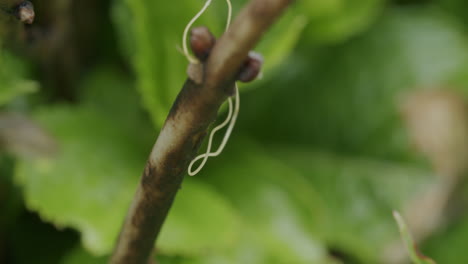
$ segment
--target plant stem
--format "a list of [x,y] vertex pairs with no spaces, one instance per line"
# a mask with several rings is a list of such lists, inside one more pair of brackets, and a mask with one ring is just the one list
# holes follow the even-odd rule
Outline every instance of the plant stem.
[[241,12],[228,30],[219,40],[216,44],[204,67],[204,80],[200,85],[191,80],[187,80],[173,105],[150,155],[138,188],[126,218],[110,262],[114,264],[147,264],[156,240],[177,192],[180,187],[186,171],[188,163],[195,156],[208,128],[209,124],[213,122],[221,105],[234,91],[234,80],[249,52],[259,40],[263,34],[290,4],[293,0],[252,0]]

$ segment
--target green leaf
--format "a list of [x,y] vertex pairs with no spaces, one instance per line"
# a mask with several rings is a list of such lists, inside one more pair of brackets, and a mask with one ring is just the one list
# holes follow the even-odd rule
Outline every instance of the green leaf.
[[426,188],[434,179],[431,172],[403,164],[380,161],[367,158],[348,157],[343,155],[336,155],[320,151],[314,151],[302,147],[272,146],[268,148],[270,154],[287,165],[296,169],[307,180],[307,184],[314,186],[323,202],[322,206],[327,208],[328,222],[316,228],[321,231],[321,236],[332,247],[357,258],[366,263],[375,263],[380,262],[380,254],[386,246],[396,238],[397,234],[394,228],[394,222],[388,217],[393,208],[400,208],[416,194]]
[[462,0],[437,0],[432,4],[437,8],[441,8],[445,11],[450,15],[457,19],[462,23],[463,23],[465,27],[468,26],[468,20],[464,11],[468,6],[466,1]]
[[84,264],[82,263],[91,264],[104,264],[108,263],[107,257],[96,257],[90,254],[82,248],[80,247],[76,247],[68,253],[66,257],[62,260],[61,264]]
[[[122,0],[116,2],[113,7],[113,19],[120,37],[123,53],[129,57],[133,64],[138,80],[138,88],[141,94],[143,104],[149,112],[156,127],[161,127],[174,100],[186,78],[187,60],[180,51],[183,30],[192,17],[200,10],[205,1],[181,0],[177,5],[167,2],[157,2],[146,0]],[[262,53],[265,59],[265,66],[263,70],[267,76],[268,71],[278,65],[293,49],[302,33],[306,22],[306,17],[298,15],[292,11],[287,13],[271,31],[267,33],[262,42],[256,50]],[[226,3],[214,1],[210,7],[196,23],[196,25],[207,25],[218,37],[222,34],[226,18]],[[237,2],[232,4],[237,11]]]
[[23,61],[4,51],[0,48],[0,106],[1,106],[9,102],[13,99],[21,95],[31,93],[37,91],[39,87],[38,83],[34,81],[25,79],[27,68]]
[[[255,49],[259,51],[265,59],[264,64],[262,67],[263,76],[269,78],[267,77],[273,76],[274,71],[272,71],[274,68],[279,66],[295,47],[303,33],[308,20],[307,16],[303,15],[297,15],[296,10],[288,10],[273,26],[265,35]],[[253,83],[257,85],[257,82]]]
[[[114,12],[114,19],[117,26],[123,27],[120,31],[125,52],[130,54],[138,79],[138,86],[144,106],[149,112],[156,127],[161,127],[176,96],[185,81],[186,75],[187,60],[178,49],[182,44],[182,34],[185,26],[189,21],[203,5],[203,1],[180,0],[177,4],[161,1],[137,0],[122,0],[116,4]],[[210,9],[202,16],[197,24],[209,25],[215,33],[219,33],[219,29],[223,25],[218,23],[214,16],[215,12]],[[123,11],[127,8],[131,13]]]
[[250,141],[242,140],[230,144],[219,158],[214,159],[204,170],[199,177],[214,185],[218,190],[231,200],[234,206],[238,209],[248,225],[246,230],[250,235],[250,240],[257,244],[260,249],[251,251],[251,261],[242,261],[242,263],[326,263],[328,256],[323,244],[320,240],[319,229],[329,221],[327,210],[319,196],[316,195],[316,190],[295,170],[272,158]]
[[60,151],[55,159],[41,158],[30,160],[21,160],[18,164],[16,175],[17,182],[23,186],[25,199],[28,208],[39,212],[42,217],[61,227],[72,227],[78,229],[82,234],[82,240],[85,247],[96,254],[105,254],[111,250],[128,207],[146,158],[144,154],[145,147],[132,140],[134,136],[123,129],[109,118],[90,108],[82,108],[76,109],[65,106],[54,106],[36,113],[37,120],[56,137],[60,145]]
[[105,65],[100,65],[93,69],[82,81],[80,91],[80,101],[87,107],[91,107],[104,114],[109,117],[134,123],[133,125],[141,129],[140,132],[146,140],[150,141],[154,140],[154,134],[150,133],[153,127],[145,124],[149,122],[142,117],[142,107],[139,106],[139,96],[135,88],[134,82],[127,77],[125,73],[113,66]]
[[434,180],[430,172],[406,165],[369,159],[345,157],[299,147],[272,146],[263,149],[250,140],[242,139],[234,139],[221,156],[213,159],[199,176],[214,186],[231,200],[242,216],[251,235],[250,241],[254,241],[253,247],[259,252],[255,263],[316,263],[325,263],[326,259],[325,245],[344,253],[364,263],[379,263],[382,250],[398,236],[392,220],[388,217],[393,208],[400,208],[417,193],[425,188]]
[[204,252],[214,252],[225,251],[234,246],[238,239],[238,233],[241,228],[240,219],[230,204],[220,195],[211,188],[205,184],[196,181],[195,179],[189,178],[184,183],[182,188],[179,192],[158,240],[158,251],[164,254],[179,254],[189,256],[199,255]]
[[439,263],[464,263],[468,262],[468,254],[466,254],[466,243],[468,235],[468,220],[466,216],[465,216],[452,223],[430,237],[421,245],[424,252],[430,252],[430,256]]
[[[291,144],[307,144],[314,147],[344,153],[350,153],[389,159],[407,161],[419,161],[418,156],[410,144],[401,119],[400,103],[405,94],[418,89],[431,89],[441,87],[465,66],[468,58],[468,46],[464,33],[440,12],[409,8],[391,10],[368,32],[360,37],[339,45],[310,52],[310,47],[306,47],[281,70],[282,77],[266,83],[266,89],[257,89],[243,99],[243,113],[253,113],[239,116],[248,123],[248,130],[255,134],[258,139],[268,142],[279,141]],[[302,56],[308,52],[309,56]]]
[[417,246],[414,241],[401,215],[396,211],[394,211],[393,214],[396,221],[398,225],[401,235],[402,239],[405,244],[407,250],[414,264],[435,264],[435,262],[431,259],[421,254],[418,249]]
[[[61,227],[73,227],[81,232],[83,246],[95,255],[110,254],[129,206],[155,137],[147,121],[140,116],[131,87],[124,78],[116,77],[120,73],[109,68],[101,67],[90,73],[84,82],[82,104],[74,107],[63,105],[50,106],[34,113],[36,118],[56,139],[59,144],[59,153],[53,158],[23,159],[17,163],[15,179],[23,187],[25,199],[28,208],[37,212],[45,219]],[[205,252],[224,250],[232,245],[236,239],[240,223],[234,211],[222,196],[202,183],[187,181],[170,212],[169,219],[165,225],[158,243],[158,251],[174,254],[201,255]]]
[[[17,81],[12,81],[9,83],[4,83],[4,87],[3,88],[0,92],[0,105],[3,105],[7,103],[13,99],[21,95],[30,93],[35,92],[38,90],[38,83],[34,81],[22,80],[15,80]],[[2,81],[1,78],[0,81]]]
[[357,0],[352,1],[348,0],[320,0],[316,1],[302,1],[299,3],[300,11],[307,14],[310,20],[309,24],[306,30],[306,35],[309,40],[320,43],[328,43],[339,42],[347,39],[355,34],[363,31],[376,19],[385,4],[385,0]]

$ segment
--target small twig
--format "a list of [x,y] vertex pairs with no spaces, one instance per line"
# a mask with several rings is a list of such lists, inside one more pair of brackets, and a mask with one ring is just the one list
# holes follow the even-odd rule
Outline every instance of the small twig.
[[203,82],[198,84],[188,79],[178,96],[170,112],[154,146],[147,163],[137,191],[127,216],[112,257],[109,263],[116,264],[130,263],[135,264],[147,264],[156,239],[182,181],[189,161],[195,156],[208,127],[216,117],[219,107],[234,91],[234,82],[249,52],[259,40],[263,34],[288,6],[293,0],[252,0],[241,12],[229,29],[218,41],[212,51],[204,67]]

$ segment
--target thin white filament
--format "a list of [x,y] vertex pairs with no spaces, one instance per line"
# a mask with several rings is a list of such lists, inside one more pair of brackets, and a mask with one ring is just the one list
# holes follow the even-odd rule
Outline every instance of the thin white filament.
[[[228,97],[228,114],[224,122],[214,128],[210,133],[208,141],[207,149],[205,153],[199,155],[190,162],[188,169],[188,173],[191,177],[199,173],[206,163],[209,157],[215,157],[219,155],[223,150],[226,145],[229,138],[236,122],[240,107],[240,101],[239,90],[237,84],[235,84],[235,97],[234,110],[233,107],[232,97]],[[205,11],[211,3],[212,0],[208,0],[203,7],[187,25],[184,30],[183,37],[183,52],[191,64],[192,63],[200,63],[197,59],[190,55],[188,51],[187,44],[187,38],[188,32],[190,28],[193,24]],[[218,148],[215,152],[211,152],[211,148],[213,143],[213,140],[215,133],[225,127],[228,124],[228,127],[224,136],[221,143]],[[228,12],[226,26],[225,31],[227,31],[230,25],[232,16],[232,5],[230,0],[226,0],[228,8]],[[201,159],[202,161],[199,166],[194,170],[192,170],[193,165]]]
[[[235,98],[234,111],[233,108],[232,97],[228,98],[228,115],[224,122],[215,127],[211,132],[209,137],[207,149],[205,153],[201,154],[191,161],[188,168],[188,175],[192,176],[196,175],[202,169],[206,162],[209,157],[215,157],[219,155],[223,150],[226,145],[234,127],[239,112],[240,106],[240,100],[239,91],[236,83],[235,88]],[[219,130],[225,127],[229,123],[228,127],[221,143],[218,148],[215,152],[210,152],[213,140],[214,134]],[[193,172],[192,169],[193,165],[202,158],[202,161],[198,167]]]
[[[238,88],[236,83],[235,85],[235,98],[234,109],[230,123],[227,129],[224,137],[217,151],[210,154],[210,157],[214,157],[219,155],[223,150],[231,134],[235,124],[240,108],[240,98]],[[232,97],[228,98],[230,104],[232,104]]]
[[212,0],[207,0],[201,10],[189,21],[184,30],[183,35],[183,40],[182,44],[183,50],[184,55],[185,55],[190,63],[199,63],[199,61],[189,53],[187,45],[187,40],[188,32],[191,27],[196,20],[204,13],[209,6],[211,4]]
[[[206,10],[209,6],[211,4],[212,0],[207,0],[202,8],[189,22],[186,26],[183,33],[182,50],[183,53],[186,57],[190,63],[199,63],[198,59],[194,57],[190,54],[188,50],[187,43],[188,32],[194,23]],[[228,8],[227,20],[225,30],[226,32],[229,27],[231,22],[232,16],[232,5],[230,1],[231,0],[226,0],[226,1]]]
[[226,0],[226,1],[228,8],[228,12],[226,26],[225,31],[227,31],[231,23],[232,13],[232,5],[230,0]]

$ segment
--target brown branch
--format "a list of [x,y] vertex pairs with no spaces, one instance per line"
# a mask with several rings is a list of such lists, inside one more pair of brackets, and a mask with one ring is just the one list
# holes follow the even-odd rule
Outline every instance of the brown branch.
[[150,155],[138,188],[121,232],[110,263],[115,264],[146,264],[154,246],[155,241],[185,174],[188,163],[195,155],[210,123],[214,120],[221,104],[233,93],[234,81],[249,52],[259,40],[262,35],[289,5],[293,0],[252,0],[241,12],[228,31],[219,39],[205,65],[204,82],[197,84],[193,80],[188,79],[174,103]]

